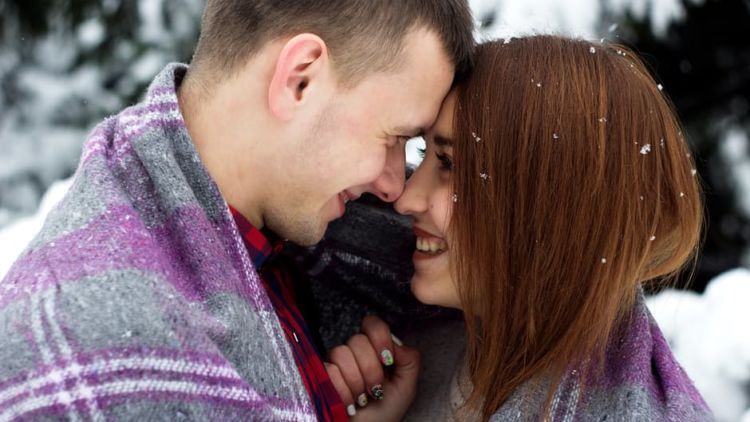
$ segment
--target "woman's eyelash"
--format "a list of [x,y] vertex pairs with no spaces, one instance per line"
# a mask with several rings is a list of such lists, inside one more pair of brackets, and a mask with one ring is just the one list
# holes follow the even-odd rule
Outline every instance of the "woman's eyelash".
[[[440,170],[452,170],[453,166],[453,163],[451,159],[447,154],[443,153],[439,153],[435,152],[436,156],[440,163]],[[421,158],[424,159],[426,155],[426,148],[416,148]]]
[[442,153],[436,153],[436,155],[441,164],[441,169],[444,170],[450,171],[453,167],[453,163],[451,159],[447,154]]

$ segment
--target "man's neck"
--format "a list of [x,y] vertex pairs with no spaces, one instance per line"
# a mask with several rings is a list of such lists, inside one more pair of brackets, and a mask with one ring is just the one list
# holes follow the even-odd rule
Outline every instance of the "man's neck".
[[[209,96],[187,80],[178,89],[179,105],[189,134],[202,162],[217,185],[225,201],[230,204],[258,229],[264,226],[262,211],[263,194],[271,179],[271,175],[265,174],[263,152],[257,136],[262,130],[252,134],[238,133],[236,123],[238,119],[255,119],[250,115],[244,115],[235,111],[249,108],[245,105],[238,107],[229,87],[218,85]],[[261,127],[260,123],[256,125],[251,121],[246,127]]]

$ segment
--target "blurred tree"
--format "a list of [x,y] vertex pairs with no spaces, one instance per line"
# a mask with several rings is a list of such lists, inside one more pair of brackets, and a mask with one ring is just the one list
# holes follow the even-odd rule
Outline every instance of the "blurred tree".
[[198,33],[204,0],[0,0],[0,151],[0,227],[20,216],[34,211],[42,194],[53,181],[70,176],[75,168],[85,133],[97,122],[137,100],[153,77],[167,63],[173,61],[189,61]]

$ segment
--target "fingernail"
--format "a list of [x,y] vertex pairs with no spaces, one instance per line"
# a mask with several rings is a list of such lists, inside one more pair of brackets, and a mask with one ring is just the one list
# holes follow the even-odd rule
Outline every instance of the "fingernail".
[[384,399],[384,392],[382,386],[383,385],[378,384],[372,387],[371,386],[371,391],[372,395],[376,400],[380,401]]
[[354,405],[355,404],[351,404],[347,406],[347,412],[348,416],[352,417],[356,415],[356,409]]
[[380,352],[382,362],[385,366],[389,366],[393,365],[394,361],[394,359],[391,351],[387,349],[385,349]]
[[397,345],[399,346],[403,346],[403,342],[397,337],[395,335],[391,334],[392,341]]
[[368,399],[366,394],[364,393],[363,393],[359,395],[357,399],[357,404],[361,407],[365,407],[368,403]]

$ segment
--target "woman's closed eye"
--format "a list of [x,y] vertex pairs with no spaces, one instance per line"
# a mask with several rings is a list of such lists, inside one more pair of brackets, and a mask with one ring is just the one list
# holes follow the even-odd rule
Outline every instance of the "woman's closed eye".
[[[447,171],[452,171],[453,165],[452,158],[447,153],[441,152],[435,152],[436,157],[440,163],[440,170]],[[419,155],[423,159],[425,158],[427,149],[425,148],[418,148]]]
[[440,169],[446,171],[451,171],[453,167],[453,163],[451,158],[448,154],[444,153],[440,153],[436,152],[436,156],[440,162],[441,164]]

